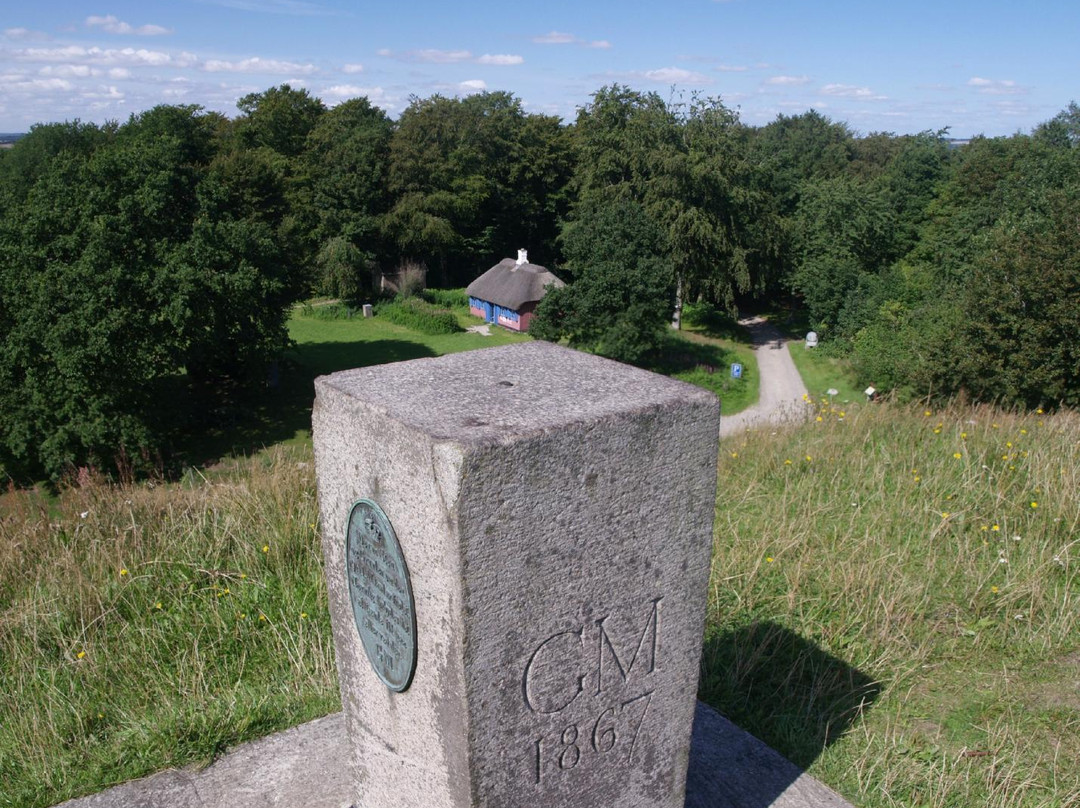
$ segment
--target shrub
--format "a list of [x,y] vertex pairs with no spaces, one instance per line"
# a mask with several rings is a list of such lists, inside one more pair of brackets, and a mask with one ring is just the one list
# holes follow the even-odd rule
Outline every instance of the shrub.
[[448,334],[462,331],[454,314],[447,309],[439,308],[418,297],[399,298],[391,303],[379,306],[378,314],[391,322],[429,335]]
[[447,308],[460,307],[468,307],[468,296],[466,290],[462,288],[455,289],[427,289],[423,291],[422,296],[428,302],[435,305]]
[[426,270],[423,265],[411,262],[400,266],[398,276],[399,294],[400,298],[410,298],[420,294],[424,290],[426,281]]
[[308,303],[303,305],[301,312],[302,316],[320,320],[342,320],[362,316],[362,309],[357,306],[353,306],[340,302],[333,302],[324,304],[314,305]]

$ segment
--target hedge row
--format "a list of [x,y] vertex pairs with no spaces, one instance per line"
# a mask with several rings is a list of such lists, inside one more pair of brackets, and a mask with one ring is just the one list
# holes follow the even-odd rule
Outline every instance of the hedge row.
[[437,307],[418,297],[409,297],[379,306],[377,314],[392,322],[431,335],[456,333],[463,330],[458,323],[454,314],[447,309]]

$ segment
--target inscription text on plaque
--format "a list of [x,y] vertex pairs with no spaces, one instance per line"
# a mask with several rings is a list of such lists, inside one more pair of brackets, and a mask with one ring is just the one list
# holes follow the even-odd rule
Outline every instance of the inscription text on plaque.
[[415,607],[409,574],[400,545],[388,518],[378,505],[371,500],[361,499],[352,506],[347,523],[346,536],[346,566],[349,593],[356,625],[368,659],[376,675],[391,691],[402,692],[409,687],[415,671],[417,655]]

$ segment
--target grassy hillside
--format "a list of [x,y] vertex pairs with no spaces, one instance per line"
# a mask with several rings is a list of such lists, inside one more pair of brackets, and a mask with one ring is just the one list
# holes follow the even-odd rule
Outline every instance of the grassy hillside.
[[701,695],[725,713],[861,806],[1063,806],[1080,804],[1080,610],[1080,419],[1075,415],[1014,415],[987,408],[935,411],[866,404],[842,419],[823,405],[823,419],[786,432],[761,432],[722,447],[711,602]]
[[330,712],[340,705],[317,535],[313,472],[307,448],[283,448],[191,475],[181,483],[113,487],[88,477],[54,501],[51,515],[31,492],[8,494],[0,519],[0,806],[45,806],[162,768],[211,759],[225,747]]
[[[885,404],[841,408],[822,403],[818,414],[803,426],[742,434],[721,443],[716,534],[701,697],[861,806],[1070,806],[1080,804],[1080,639],[1080,415],[1019,414],[959,407],[939,413]],[[270,448],[189,471],[181,481],[115,486],[84,472],[56,497],[10,491],[0,498],[0,806],[45,806],[162,768],[209,760],[229,746],[334,710],[339,704],[323,582],[308,428],[311,378],[337,369],[528,339],[495,329],[491,338],[465,333],[428,337],[377,319],[327,320],[297,312],[290,324],[296,345],[284,369],[282,398],[244,439]],[[726,378],[721,360],[688,349],[686,362],[708,382]],[[704,350],[741,350],[699,339]],[[695,365],[716,362],[712,375]]]
[[[1080,417],[958,409],[940,413],[879,405],[778,432],[752,433],[722,445],[710,606],[701,697],[861,806],[1070,806],[1080,800],[1080,609]],[[113,487],[90,479],[59,497],[50,516],[30,494],[9,496],[0,529],[0,806],[42,806],[167,766],[208,759],[230,745],[338,708],[338,702],[320,559],[309,448],[283,447],[190,475],[182,483]]]

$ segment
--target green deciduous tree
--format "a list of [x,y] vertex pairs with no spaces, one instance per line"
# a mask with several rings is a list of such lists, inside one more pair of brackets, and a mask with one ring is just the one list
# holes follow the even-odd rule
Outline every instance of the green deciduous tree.
[[152,462],[180,420],[192,413],[181,405],[192,388],[216,391],[257,374],[261,365],[285,345],[285,307],[297,295],[299,276],[281,232],[288,210],[278,172],[261,157],[266,151],[223,152],[220,147],[221,116],[204,114],[196,107],[157,107],[106,133],[89,148],[62,148],[30,172],[24,197],[0,217],[0,317],[6,337],[0,348],[0,463],[13,476],[59,475],[72,465]]
[[717,99],[693,97],[688,103],[667,104],[655,93],[643,93],[618,85],[602,88],[579,113],[575,129],[579,155],[575,184],[579,193],[579,206],[602,205],[616,199],[635,199],[664,232],[680,298],[703,298],[732,310],[736,295],[763,288],[767,274],[765,254],[774,248],[772,214],[755,178],[755,169],[747,158],[747,135],[734,112]]
[[315,288],[324,293],[351,299],[371,287],[372,268],[378,264],[389,265],[393,259],[389,245],[382,232],[382,220],[391,204],[388,186],[389,146],[394,126],[385,113],[363,97],[346,101],[323,114],[308,136],[302,163],[308,192],[304,202],[310,209],[313,220],[313,239],[317,247]]
[[298,157],[303,151],[308,135],[314,128],[325,111],[325,106],[320,100],[310,95],[306,89],[293,89],[288,83],[259,93],[251,93],[241,98],[236,104],[243,116],[236,121],[236,133],[241,142],[248,147],[260,146],[269,148],[288,157]]
[[800,189],[800,201],[794,217],[793,240],[795,268],[790,277],[790,285],[804,300],[813,323],[821,330],[828,332],[835,328],[847,296],[858,287],[861,277],[882,271],[893,257],[892,246],[895,218],[880,187],[841,176],[806,182]]
[[633,200],[621,199],[583,208],[564,233],[563,240],[569,267],[573,271],[574,283],[562,288],[550,289],[538,308],[530,332],[541,339],[554,340],[566,338],[572,346],[584,348],[621,361],[638,363],[657,348],[669,321],[673,303],[673,281],[665,235],[640,204]]
[[571,156],[568,137],[555,118],[525,114],[518,99],[507,93],[490,92],[455,100],[436,95],[426,99],[414,99],[401,117],[392,140],[388,186],[395,199],[384,223],[384,231],[403,258],[426,263],[439,272],[445,282],[465,283],[502,258],[515,254],[518,247],[529,247],[534,260],[541,261],[554,256],[553,238],[559,217],[565,209],[564,188],[569,177]]
[[974,261],[971,278],[965,289],[964,308],[968,317],[964,327],[964,342],[969,352],[970,376],[965,380],[967,388],[982,400],[999,400],[1033,407],[1042,404],[1080,406],[1080,186],[1080,169],[1071,188],[1048,191],[1043,206],[1008,215],[993,229],[986,247]]

